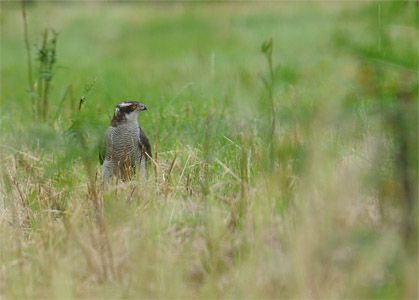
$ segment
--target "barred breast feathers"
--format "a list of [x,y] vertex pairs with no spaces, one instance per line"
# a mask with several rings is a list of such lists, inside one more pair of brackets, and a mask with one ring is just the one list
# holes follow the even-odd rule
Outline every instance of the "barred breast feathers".
[[[140,167],[140,172],[145,173],[146,164],[149,160],[147,156],[151,157],[151,149],[149,141],[142,130],[138,125],[137,118],[139,112],[147,109],[146,106],[135,101],[123,101],[116,106],[112,121],[105,134],[105,140],[103,144],[102,150],[99,155],[99,159],[103,162],[102,173],[102,177],[106,180],[113,176],[119,176],[124,180],[130,178],[133,173]],[[146,156],[144,152],[148,154]]]

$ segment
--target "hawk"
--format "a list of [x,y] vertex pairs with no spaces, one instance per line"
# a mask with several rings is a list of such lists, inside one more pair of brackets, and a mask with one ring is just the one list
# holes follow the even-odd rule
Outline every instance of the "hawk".
[[106,131],[99,156],[99,159],[102,165],[102,178],[106,181],[115,176],[127,181],[134,174],[138,168],[143,175],[146,171],[146,166],[151,156],[152,158],[150,143],[144,132],[138,124],[137,119],[140,112],[147,109],[145,105],[135,101],[123,101],[116,106],[111,124]]

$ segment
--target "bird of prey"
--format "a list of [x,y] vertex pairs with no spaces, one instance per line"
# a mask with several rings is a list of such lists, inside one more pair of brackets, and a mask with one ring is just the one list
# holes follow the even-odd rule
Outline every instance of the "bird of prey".
[[123,180],[129,180],[134,173],[139,169],[141,174],[145,175],[147,163],[152,156],[150,143],[144,132],[138,124],[137,119],[140,112],[147,109],[145,105],[135,101],[123,101],[116,106],[111,124],[106,131],[99,155],[99,159],[102,165],[102,176],[103,180],[107,181],[113,176],[121,178]]

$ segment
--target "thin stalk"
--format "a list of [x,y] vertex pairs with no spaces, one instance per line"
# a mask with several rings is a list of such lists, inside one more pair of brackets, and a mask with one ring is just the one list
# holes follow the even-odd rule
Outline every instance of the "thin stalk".
[[210,129],[212,121],[213,115],[211,112],[208,115],[206,120],[205,131],[203,150],[204,164],[204,177],[202,182],[201,183],[201,190],[204,196],[206,197],[209,193],[209,174],[210,152]]
[[45,86],[43,98],[43,115],[44,123],[47,119],[48,103],[48,96],[49,86],[49,82],[48,80],[45,84]]
[[298,135],[297,126],[296,107],[295,90],[293,86],[290,86],[291,90],[291,98],[293,102],[293,140],[294,146],[297,146],[298,144]]
[[[157,164],[158,156],[158,128],[156,128],[155,143],[155,151],[154,158]],[[156,181],[157,179],[157,166],[156,164],[154,165],[155,171]]]
[[24,39],[27,55],[27,59],[28,79],[29,91],[31,92],[32,112],[32,117],[35,122],[36,119],[36,108],[35,97],[33,80],[32,75],[32,67],[30,49],[27,20],[26,7],[25,1],[22,1],[22,13],[24,32]]
[[[46,64],[47,56],[47,49],[48,31],[49,30],[45,29],[43,37],[43,41],[42,46],[39,52],[40,65],[39,70],[39,74],[41,75],[39,78],[39,88],[40,94],[38,98],[37,104],[38,108],[38,118],[40,119],[44,114],[44,105],[42,105],[41,99],[44,100],[45,88],[44,89],[45,73],[47,68]],[[44,120],[45,122],[45,117]]]
[[276,124],[276,116],[274,99],[273,90],[274,82],[273,59],[272,60],[273,41],[271,37],[269,41],[265,41],[262,45],[262,52],[265,56],[267,60],[268,65],[268,69],[269,75],[263,76],[261,78],[264,84],[267,91],[270,102],[271,110],[271,129],[270,136],[271,140],[269,148],[270,157],[271,163],[269,164],[269,168],[272,168],[274,164],[272,163],[274,160],[274,154],[277,142],[275,138]]
[[169,177],[171,173],[175,162],[177,158],[177,153],[175,153],[175,155],[173,159],[169,169],[167,173],[167,177]]
[[46,82],[43,94],[43,121],[45,122],[47,117],[48,105],[48,97],[49,89],[50,83],[49,85],[49,81],[50,80],[46,81]]
[[271,124],[271,137],[274,138],[276,121],[275,108],[274,104],[273,89],[274,80],[273,63],[272,58],[273,42],[272,38],[270,38],[269,43],[269,49],[266,54],[268,62],[269,72],[270,78],[270,82],[268,92],[269,90],[269,96],[271,104],[271,119],[272,117]]
[[75,103],[76,99],[75,101],[74,88],[72,84],[69,87],[70,103],[71,112],[72,111],[76,110],[75,109]]
[[46,70],[49,74],[49,76],[45,78],[46,83],[43,95],[43,119],[45,123],[47,117],[48,111],[48,99],[50,83],[51,80],[53,75],[52,73],[53,67],[55,63],[56,57],[56,46],[57,34],[56,32],[52,30],[53,34],[53,38],[50,42],[50,46],[46,49],[47,59],[45,62]]

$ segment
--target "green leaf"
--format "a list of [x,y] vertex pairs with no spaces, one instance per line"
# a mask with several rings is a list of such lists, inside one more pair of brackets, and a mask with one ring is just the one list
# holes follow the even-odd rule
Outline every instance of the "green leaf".
[[261,47],[261,51],[264,53],[268,53],[269,49],[270,51],[271,46],[271,42],[269,41],[264,41]]

